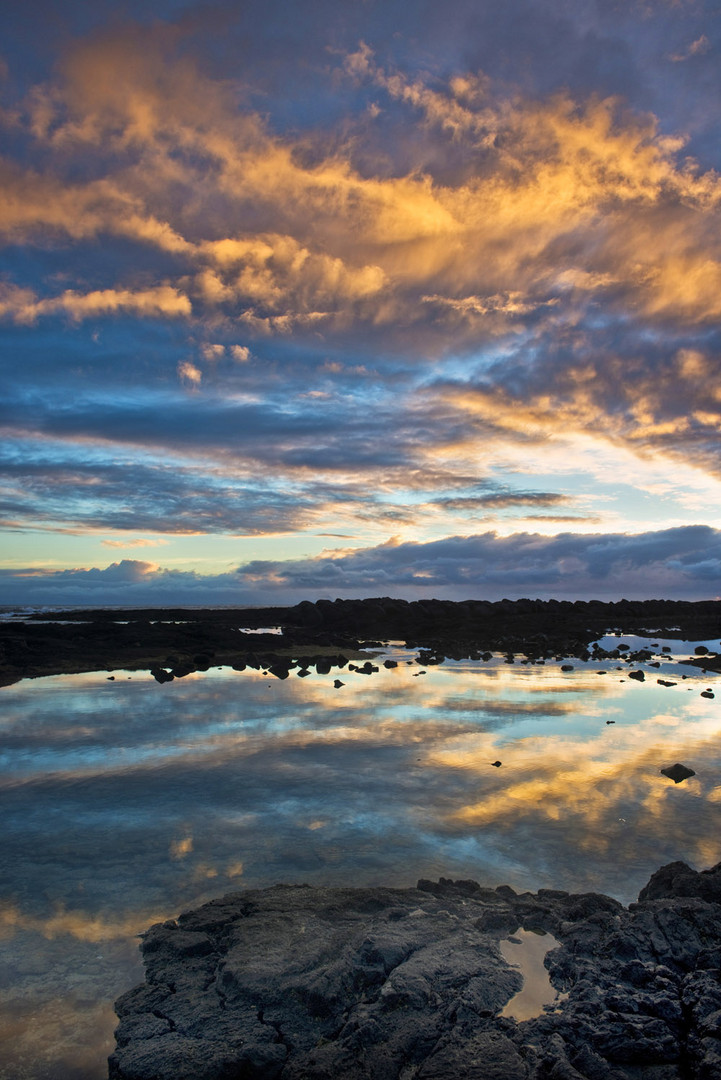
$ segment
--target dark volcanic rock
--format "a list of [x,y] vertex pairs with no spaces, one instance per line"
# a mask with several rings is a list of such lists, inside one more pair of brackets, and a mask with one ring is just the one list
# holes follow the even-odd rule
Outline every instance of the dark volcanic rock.
[[[110,1059],[110,1078],[123,1080],[554,1080],[718,1080],[721,1050],[721,865],[700,874],[677,862],[658,871],[629,910],[602,894],[570,895],[553,889],[518,895],[510,888],[486,889],[471,881],[420,881],[415,889],[279,887],[230,895],[149,930],[142,941],[147,981],[118,1000],[117,1049]],[[503,960],[498,943],[521,928],[551,933],[562,943],[545,958],[553,985],[568,996],[522,1023],[499,1013],[521,986],[522,975]]]
[[706,871],[697,872],[681,861],[676,861],[662,867],[655,873],[639,895],[639,901],[666,899],[682,897],[695,897],[714,903],[721,904],[721,863]]
[[660,769],[660,772],[672,780],[677,784],[695,775],[695,771],[680,763],[675,763],[674,765]]
[[[329,647],[343,651],[374,647],[373,641],[403,640],[422,651],[422,664],[439,664],[445,659],[489,659],[494,651],[505,653],[509,660],[522,654],[532,663],[554,656],[590,659],[589,645],[609,627],[623,627],[623,632],[645,634],[647,627],[663,628],[665,635],[693,640],[721,638],[721,601],[690,602],[657,600],[616,602],[539,600],[463,601],[424,600],[411,602],[383,597],[360,600],[348,599],[305,601],[293,607],[242,609],[167,609],[43,612],[22,622],[0,623],[0,686],[28,677],[114,668],[147,669],[171,668],[175,678],[223,664],[255,666],[249,658],[256,649],[266,668],[298,645],[309,664],[316,645],[323,666],[341,664],[340,655],[334,662],[325,652]],[[703,669],[721,673],[721,655],[704,653],[684,661]],[[272,627],[282,627],[282,637],[265,632],[246,634],[243,629]],[[651,652],[642,650],[634,654],[635,662],[655,662]],[[620,654],[620,650],[593,650],[597,659]],[[169,666],[165,658],[172,653],[177,661]]]

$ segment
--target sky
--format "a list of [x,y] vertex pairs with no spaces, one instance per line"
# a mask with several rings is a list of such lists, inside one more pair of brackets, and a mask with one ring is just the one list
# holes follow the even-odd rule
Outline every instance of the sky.
[[721,594],[721,176],[721,3],[687,0],[416,0],[340,0],[128,3],[26,0],[0,14],[0,604],[283,604],[321,597],[711,599]]

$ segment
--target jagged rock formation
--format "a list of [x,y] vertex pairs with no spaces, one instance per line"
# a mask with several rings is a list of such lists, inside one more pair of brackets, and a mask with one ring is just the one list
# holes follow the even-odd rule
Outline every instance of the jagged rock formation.
[[[517,895],[511,888],[483,889],[474,882],[420,881],[415,889],[278,887],[230,895],[149,930],[142,943],[147,981],[118,1000],[117,1048],[110,1060],[111,1080],[474,1080],[717,1080],[721,1077],[721,865],[700,874],[676,862],[659,870],[630,908],[599,894],[575,895],[549,890]],[[521,928],[552,933],[561,944],[545,958],[553,984],[569,996],[536,1017],[520,1022],[498,1015],[523,980],[502,958],[498,942]]]

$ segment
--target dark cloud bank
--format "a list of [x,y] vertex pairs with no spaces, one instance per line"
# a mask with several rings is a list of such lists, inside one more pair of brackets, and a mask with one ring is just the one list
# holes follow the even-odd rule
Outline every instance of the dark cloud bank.
[[224,574],[210,575],[164,569],[146,561],[124,560],[107,567],[58,571],[19,570],[2,572],[0,582],[5,604],[218,605],[287,604],[306,599],[392,595],[409,599],[440,595],[450,599],[589,598],[612,600],[653,596],[662,598],[703,599],[715,596],[721,575],[721,531],[696,525],[634,535],[614,534],[578,535],[566,532],[552,537],[527,533],[502,538],[493,532],[464,537],[456,536],[428,543],[386,543],[379,546],[308,559],[280,561],[252,561]]

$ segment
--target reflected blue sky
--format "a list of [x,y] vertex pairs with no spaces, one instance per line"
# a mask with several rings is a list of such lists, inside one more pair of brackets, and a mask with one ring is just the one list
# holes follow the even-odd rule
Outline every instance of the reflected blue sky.
[[[25,681],[2,689],[0,744],[3,841],[0,863],[3,884],[0,948],[9,973],[1,992],[7,1015],[5,1036],[22,1047],[17,1035],[18,1001],[66,999],[70,1044],[82,1039],[82,1000],[109,1001],[140,976],[132,937],[154,921],[233,889],[289,882],[411,885],[420,877],[472,877],[487,885],[605,891],[629,902],[660,864],[679,857],[701,868],[721,859],[721,698],[701,698],[710,676],[669,661],[647,670],[644,684],[628,680],[629,665],[573,662],[574,671],[562,672],[558,663],[453,662],[424,669],[396,649],[399,667],[367,676],[345,670],[341,689],[332,686],[338,672],[281,681],[258,672],[218,669],[160,685],[144,672],[93,673]],[[696,776],[676,786],[659,771],[678,760],[695,769]],[[82,991],[74,997],[63,983],[75,971]],[[675,680],[671,688],[656,683],[658,676]],[[36,1061],[29,1076],[44,1077]]]

